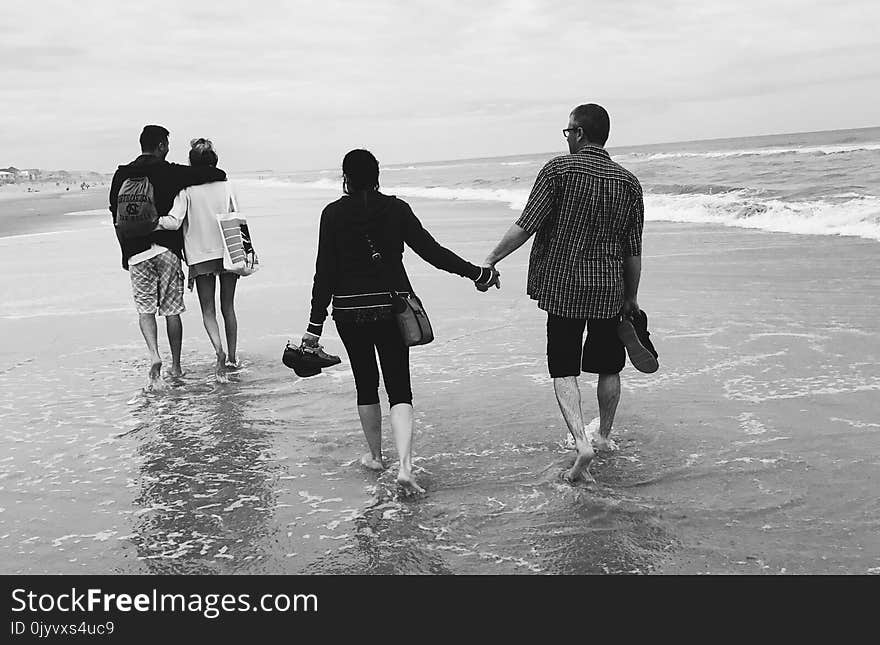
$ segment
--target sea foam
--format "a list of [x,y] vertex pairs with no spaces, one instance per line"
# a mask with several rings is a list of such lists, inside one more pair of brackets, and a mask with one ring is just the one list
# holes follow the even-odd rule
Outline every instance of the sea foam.
[[712,159],[749,156],[770,156],[792,154],[822,154],[827,155],[844,153],[873,151],[880,150],[880,142],[872,143],[806,146],[792,147],[747,148],[742,149],[711,151],[694,151],[643,153],[624,153],[614,157],[619,160],[642,162],[671,159],[696,158]]
[[645,195],[645,215],[647,220],[718,224],[726,226],[757,229],[768,231],[815,235],[845,235],[880,240],[880,197],[866,196],[839,201],[822,200],[800,201],[755,198],[741,191],[722,194]]
[[[669,195],[645,193],[645,217],[647,221],[661,221],[716,224],[731,227],[749,228],[775,232],[816,235],[844,235],[880,240],[880,197],[865,196],[842,199],[792,201],[757,197],[750,191],[741,190],[715,194],[691,193]],[[387,193],[407,197],[448,200],[466,200],[505,203],[513,210],[522,210],[528,198],[529,189],[426,186],[390,186],[382,189]],[[339,181],[320,179],[312,182],[291,183],[288,185],[340,191]]]

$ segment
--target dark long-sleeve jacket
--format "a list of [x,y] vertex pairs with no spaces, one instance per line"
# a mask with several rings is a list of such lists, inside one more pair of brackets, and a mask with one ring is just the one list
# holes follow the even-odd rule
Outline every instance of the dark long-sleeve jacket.
[[[402,261],[405,244],[433,266],[472,280],[480,279],[484,271],[441,245],[428,233],[405,201],[376,192],[343,197],[326,206],[321,216],[317,255],[308,331],[320,336],[327,313],[327,308],[332,300],[334,320],[370,320],[391,316],[389,292],[413,293],[412,287]],[[373,261],[369,239],[382,257],[381,262]]]
[[[226,172],[211,166],[188,166],[171,163],[152,155],[142,154],[129,164],[119,166],[112,180],[109,198],[109,207],[115,225],[118,194],[125,179],[144,176],[148,177],[153,187],[155,205],[160,217],[167,215],[177,194],[183,189],[187,187],[226,179]],[[157,230],[146,236],[130,238],[124,238],[116,231],[122,254],[122,267],[128,270],[128,261],[132,256],[149,249],[153,243],[173,251],[180,257],[183,249],[183,234],[181,230]]]

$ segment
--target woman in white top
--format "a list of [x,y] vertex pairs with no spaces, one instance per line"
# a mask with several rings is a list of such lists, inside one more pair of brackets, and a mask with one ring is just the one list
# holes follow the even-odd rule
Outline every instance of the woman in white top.
[[[219,228],[217,215],[229,212],[232,199],[232,187],[229,181],[221,181],[186,188],[178,194],[168,215],[159,218],[158,228],[173,230],[183,227],[185,257],[189,268],[188,284],[190,291],[195,283],[200,303],[204,325],[216,354],[215,374],[218,381],[226,382],[227,367],[237,368],[237,320],[234,308],[234,298],[238,275],[223,270],[223,238]],[[210,140],[199,138],[192,140],[189,158],[191,166],[207,165],[217,166],[218,157]],[[228,354],[224,350],[216,315],[215,298],[217,275],[220,282],[220,308],[223,315]]]

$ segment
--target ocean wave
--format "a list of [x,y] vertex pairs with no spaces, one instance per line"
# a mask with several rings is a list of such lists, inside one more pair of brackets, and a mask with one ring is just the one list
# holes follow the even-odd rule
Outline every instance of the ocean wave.
[[[645,220],[712,224],[794,234],[856,236],[880,241],[880,196],[860,196],[842,200],[819,199],[815,200],[787,201],[756,196],[755,191],[741,189],[713,193],[667,194],[645,193]],[[507,204],[511,210],[523,210],[531,189],[425,186],[385,186],[384,193],[407,197],[459,201],[482,201]],[[340,183],[334,180],[321,179],[311,182],[278,182],[284,185],[341,192]]]
[[[20,234],[9,234],[11,235],[0,234],[0,243],[4,242],[17,243],[18,240],[29,238],[74,234],[92,232],[106,229],[103,227],[88,227],[90,228],[69,229]],[[110,226],[113,226],[111,221]]]
[[453,188],[438,186],[427,187],[411,186],[394,186],[384,189],[388,193],[408,197],[413,197],[433,199],[498,202],[505,203],[513,210],[520,210],[524,207],[529,195],[529,189],[493,188],[481,188],[461,187]]
[[766,156],[792,154],[835,154],[851,152],[873,151],[880,150],[880,142],[876,143],[870,143],[827,145],[795,147],[779,147],[744,149],[721,151],[640,153],[633,152],[621,154],[615,157],[617,160],[625,159],[629,161],[642,162],[671,159],[690,158],[704,158],[708,159],[749,156]]
[[468,159],[444,161],[432,162],[420,162],[416,164],[383,166],[382,172],[393,171],[415,170],[419,171],[424,170],[433,170],[440,169],[447,170],[455,168],[471,167],[476,166],[491,166],[497,162],[493,157],[488,159]]
[[109,212],[107,208],[100,208],[102,209],[97,209],[78,211],[72,211],[64,213],[65,216],[88,216],[105,215]]
[[35,303],[34,306],[42,308],[38,310],[26,311],[19,311],[20,308],[27,306],[32,303],[18,302],[6,303],[10,310],[9,312],[0,311],[0,319],[5,320],[19,320],[39,318],[65,317],[76,316],[90,316],[99,314],[131,312],[131,307],[98,308],[96,309],[68,309],[46,310],[45,303]]
[[749,190],[741,186],[709,183],[699,184],[657,184],[651,183],[649,192],[678,195],[685,194],[710,194],[726,193]]
[[793,201],[754,198],[743,191],[711,195],[700,194],[672,195],[645,194],[645,220],[716,224],[733,227],[758,229],[767,231],[815,235],[838,235],[855,236],[880,241],[880,198],[869,196],[834,202],[825,200]]
[[[525,205],[529,193],[529,189],[489,188],[474,188],[431,186],[383,186],[382,191],[387,194],[391,194],[399,196],[457,201],[457,200],[499,202],[508,204],[512,210],[522,209]],[[280,184],[305,188],[337,191],[341,193],[341,184],[337,181],[326,179],[319,179],[314,181],[304,182],[287,182],[276,180],[268,180],[275,184]]]

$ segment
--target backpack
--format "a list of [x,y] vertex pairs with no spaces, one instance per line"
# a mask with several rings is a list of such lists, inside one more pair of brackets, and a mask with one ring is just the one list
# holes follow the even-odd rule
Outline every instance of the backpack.
[[121,186],[118,194],[115,226],[123,238],[143,237],[149,234],[155,229],[159,217],[155,205],[153,188],[148,177],[135,177],[125,179]]

